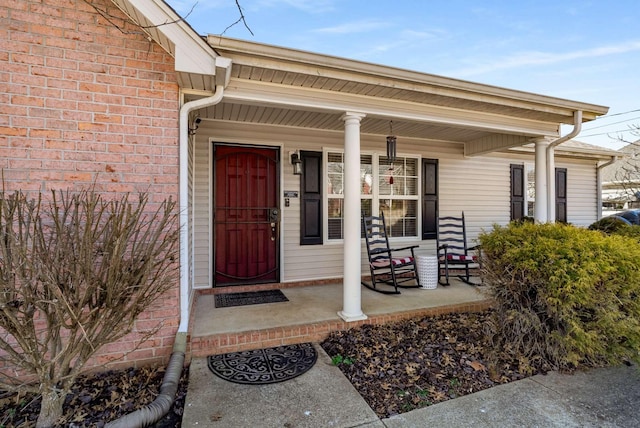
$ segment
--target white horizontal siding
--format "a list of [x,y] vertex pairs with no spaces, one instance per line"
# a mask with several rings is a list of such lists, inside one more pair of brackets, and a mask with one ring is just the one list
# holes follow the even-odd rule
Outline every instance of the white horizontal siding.
[[471,245],[481,231],[490,229],[493,224],[507,224],[510,219],[510,179],[509,160],[493,157],[484,156],[464,159],[458,158],[439,158],[439,212],[440,216],[465,214],[468,243]]
[[[439,203],[440,215],[458,215],[464,210],[467,223],[469,244],[472,244],[481,231],[490,230],[493,224],[508,224],[510,217],[510,163],[533,163],[533,154],[484,156],[464,158],[462,145],[422,140],[400,140],[398,144],[398,156],[411,155],[439,159]],[[211,257],[210,226],[210,187],[209,140],[235,143],[262,144],[281,147],[282,191],[288,190],[300,192],[300,178],[292,174],[289,152],[297,150],[321,151],[325,149],[343,150],[344,136],[342,132],[326,132],[261,125],[234,124],[203,121],[198,132],[195,161],[195,252],[194,257],[196,286],[210,286],[210,261]],[[300,246],[300,198],[289,198],[290,206],[286,207],[282,196],[281,206],[282,282],[342,277],[343,270],[343,246],[339,243]],[[568,168],[568,213],[570,222],[581,225],[590,224],[596,217],[595,170],[593,162],[556,160],[556,166]],[[361,151],[384,153],[386,149],[385,139],[379,136],[361,135]],[[418,254],[434,254],[436,241],[407,240],[393,241],[392,246],[419,244]],[[363,274],[368,274],[364,242],[361,253]]]
[[211,167],[210,162],[210,144],[205,140],[201,139],[195,144],[194,159],[194,192],[193,209],[195,218],[193,223],[194,235],[193,257],[194,259],[194,288],[207,288],[211,287],[211,279],[210,264],[212,243],[211,240],[211,232],[212,216],[210,200],[211,193],[210,182]]
[[595,162],[561,161],[556,161],[556,167],[567,168],[567,221],[577,226],[587,227],[597,220],[597,199],[596,166]]

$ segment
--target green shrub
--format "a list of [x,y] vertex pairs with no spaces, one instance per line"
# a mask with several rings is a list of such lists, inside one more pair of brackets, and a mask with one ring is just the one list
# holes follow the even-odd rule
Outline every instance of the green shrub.
[[640,243],[637,239],[616,235],[608,236],[599,232],[560,224],[532,224],[524,222],[511,224],[505,227],[497,226],[490,232],[481,235],[483,273],[488,292],[496,301],[495,320],[487,328],[498,352],[512,352],[525,358],[542,358],[557,369],[570,369],[579,364],[596,365],[618,363],[623,359],[640,360]]
[[627,237],[632,238],[640,242],[640,226],[626,226],[628,227],[620,228],[618,229],[613,232],[614,234]]
[[631,228],[631,226],[622,220],[618,218],[612,217],[605,217],[591,224],[589,227],[590,230],[598,230],[603,232],[609,234],[622,230]]

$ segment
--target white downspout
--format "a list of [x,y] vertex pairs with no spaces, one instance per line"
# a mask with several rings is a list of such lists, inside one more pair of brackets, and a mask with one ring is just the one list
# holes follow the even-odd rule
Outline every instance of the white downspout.
[[224,87],[220,85],[215,87],[213,95],[209,97],[185,103],[180,109],[179,122],[179,193],[180,245],[180,322],[174,342],[173,350],[160,389],[160,393],[152,403],[106,424],[104,428],[139,428],[153,425],[169,412],[174,402],[184,364],[187,346],[187,341],[189,318],[189,260],[188,256],[189,232],[188,164],[189,142],[189,130],[188,121],[190,112],[202,108],[217,104],[223,99]]
[[192,101],[186,103],[180,108],[179,125],[179,198],[180,220],[180,323],[178,328],[178,332],[187,333],[189,321],[189,277],[189,260],[188,256],[189,252],[189,204],[188,181],[189,127],[188,121],[190,113],[195,110],[211,106],[217,104],[223,99],[224,91],[223,86],[216,86],[212,96]]
[[602,178],[601,176],[603,168],[612,164],[618,160],[618,156],[612,156],[610,160],[602,164],[597,166],[596,170],[597,200],[597,220],[600,220],[602,217],[602,206],[603,202],[602,197]]
[[546,150],[547,186],[547,222],[555,222],[556,213],[555,210],[555,169],[554,148],[576,136],[580,133],[582,124],[582,110],[574,111],[574,128],[570,133],[550,143]]

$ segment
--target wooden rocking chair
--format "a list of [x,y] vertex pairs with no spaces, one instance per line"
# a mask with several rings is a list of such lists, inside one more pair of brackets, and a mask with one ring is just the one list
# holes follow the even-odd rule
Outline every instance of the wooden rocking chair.
[[[450,285],[449,281],[450,269],[459,270],[464,269],[465,275],[457,275],[459,279],[468,284],[473,285],[480,285],[471,281],[471,276],[479,276],[479,269],[480,267],[478,257],[479,246],[467,247],[464,213],[463,211],[461,217],[447,216],[438,218],[437,242],[438,258],[438,281],[441,285],[446,286]],[[477,274],[471,275],[472,270]],[[444,282],[440,279],[444,276]]]
[[[362,285],[372,290],[385,294],[401,294],[397,287],[420,287],[416,266],[414,250],[418,245],[400,248],[390,248],[384,216],[381,212],[380,217],[372,216],[363,216],[362,221],[371,276],[371,285],[363,281]],[[376,286],[381,283],[392,286],[393,290],[380,289]],[[415,281],[415,285],[404,285],[411,281]]]

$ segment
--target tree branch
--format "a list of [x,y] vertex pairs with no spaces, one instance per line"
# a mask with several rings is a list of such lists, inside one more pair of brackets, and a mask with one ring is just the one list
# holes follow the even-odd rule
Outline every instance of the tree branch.
[[[82,0],[87,4],[91,6],[98,14],[117,29],[124,34],[147,34],[139,31],[128,31],[124,30],[124,25],[119,25],[113,20],[119,20],[127,22],[120,17],[109,13],[108,11],[100,8],[94,4],[89,0]],[[143,30],[154,28],[160,28],[158,27],[174,24],[181,22],[186,22],[186,18],[192,13],[198,3],[197,0],[193,5],[190,10],[185,16],[175,20],[153,25],[145,26],[131,22],[138,27]]]
[[246,29],[250,32],[253,37],[255,35],[254,34],[250,28],[247,23],[244,15],[243,10],[239,3],[239,0],[235,0],[236,5],[238,10],[240,14],[240,16],[236,21],[225,28],[225,30],[219,35],[224,35],[229,29],[241,22],[243,23]]

